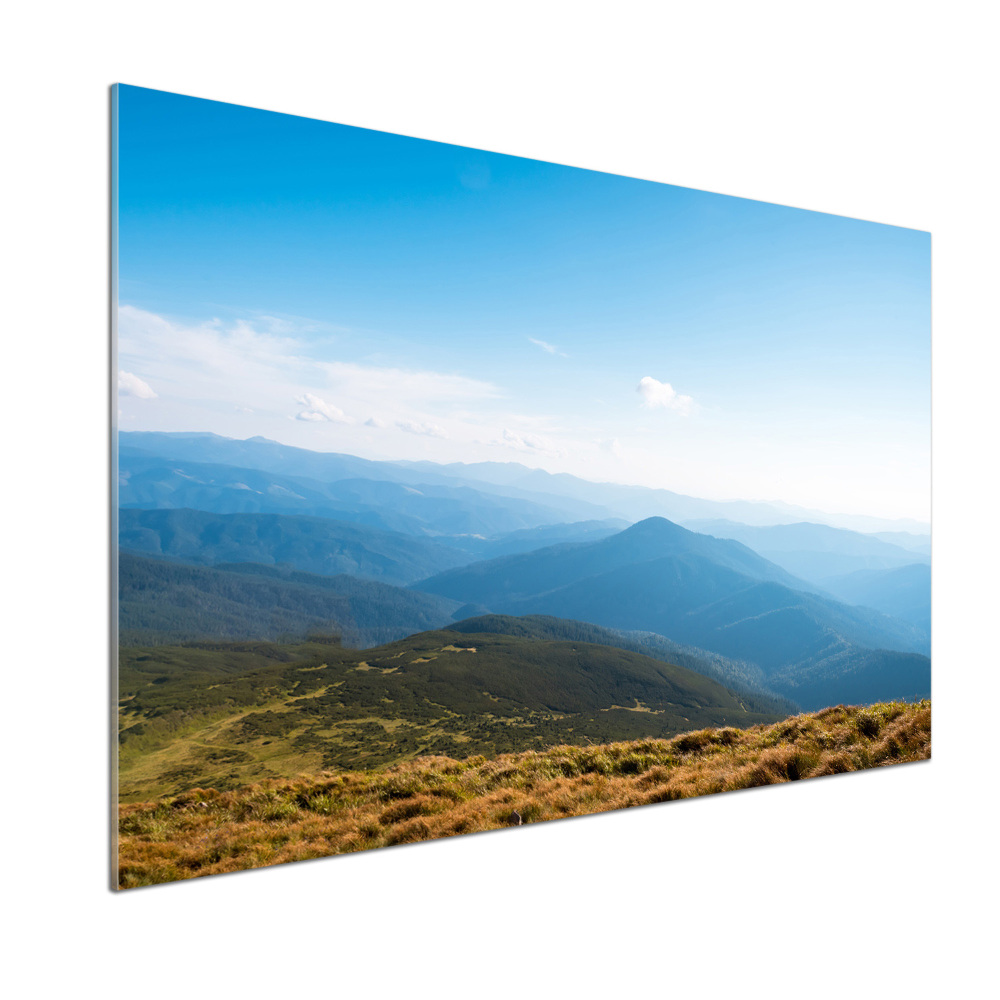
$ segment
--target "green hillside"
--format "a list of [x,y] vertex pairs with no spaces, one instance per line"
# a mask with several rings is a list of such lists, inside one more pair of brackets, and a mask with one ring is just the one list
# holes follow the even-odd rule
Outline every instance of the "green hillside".
[[347,646],[362,647],[376,645],[449,623],[458,603],[448,599],[345,575],[329,577],[299,572],[288,568],[245,563],[206,567],[166,561],[122,552],[119,557],[119,641],[124,645],[148,645],[208,639],[225,640],[303,638],[312,631],[337,632]]
[[226,789],[253,781],[337,768],[368,768],[435,752],[455,757],[540,749],[554,745],[669,736],[688,729],[714,725],[746,726],[780,718],[782,713],[751,711],[737,694],[692,671],[633,652],[589,643],[518,638],[505,635],[440,631],[423,633],[368,651],[349,650],[330,640],[295,644],[211,643],[122,649],[120,660],[120,794],[124,802],[205,785]]
[[791,714],[799,709],[795,703],[770,691],[763,679],[763,672],[753,663],[728,659],[712,652],[680,644],[658,634],[649,632],[626,632],[577,621],[542,615],[512,616],[487,614],[449,624],[448,629],[465,633],[476,632],[498,633],[525,638],[559,640],[595,643],[637,652],[655,659],[681,666],[714,680],[736,693],[748,709],[768,713]]
[[419,538],[360,524],[314,517],[258,513],[215,513],[192,509],[122,509],[118,511],[120,549],[205,565],[232,563],[285,564],[303,572],[325,575],[349,574],[393,584],[402,585],[468,561],[464,554],[427,538]]

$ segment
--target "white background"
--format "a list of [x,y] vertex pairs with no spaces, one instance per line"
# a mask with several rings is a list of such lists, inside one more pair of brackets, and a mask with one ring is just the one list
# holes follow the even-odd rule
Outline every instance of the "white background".
[[[4,909],[8,914],[6,976],[16,997],[76,996],[97,989],[148,997],[308,995],[561,996],[645,995],[976,996],[988,991],[995,919],[996,563],[997,109],[996,34],[987,3],[452,3],[173,2],[19,5],[5,16],[4,72],[4,386],[6,570]],[[935,758],[932,763],[119,894],[109,892],[107,801],[107,200],[108,86],[119,81],[930,230],[934,256],[934,629]]]

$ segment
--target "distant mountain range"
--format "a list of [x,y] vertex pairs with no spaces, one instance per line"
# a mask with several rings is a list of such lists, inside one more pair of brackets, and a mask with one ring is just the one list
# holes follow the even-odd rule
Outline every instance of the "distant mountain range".
[[886,533],[880,537],[811,523],[756,527],[724,521],[694,521],[687,525],[693,530],[742,542],[769,560],[807,581],[822,593],[849,604],[866,606],[915,625],[929,636],[931,628],[931,581],[929,543],[925,549],[916,537],[900,533]]
[[554,474],[513,463],[457,463],[441,465],[425,462],[400,462],[396,465],[417,469],[441,472],[497,487],[531,490],[600,504],[616,514],[634,521],[654,516],[663,516],[682,523],[698,518],[726,519],[752,525],[769,525],[812,521],[867,532],[883,531],[912,532],[919,536],[929,532],[929,525],[909,519],[888,519],[868,516],[832,513],[805,508],[777,501],[709,500],[691,497],[663,489],[607,483],[596,483],[563,473]]
[[[565,507],[553,508],[525,499],[494,496],[462,486],[423,483],[412,485],[380,479],[340,479],[329,483],[236,466],[164,459],[124,448],[119,461],[119,507],[124,508],[189,508],[222,513],[278,513],[338,519],[423,537],[447,536],[458,545],[468,537],[483,538],[565,521],[570,515]],[[586,507],[587,514],[606,514],[600,507]]]
[[489,605],[517,600],[552,591],[596,576],[668,556],[687,556],[701,559],[721,569],[731,570],[756,580],[767,580],[804,588],[806,584],[741,544],[692,532],[663,518],[649,518],[600,541],[550,546],[519,555],[478,562],[455,571],[442,573],[431,581],[433,591],[452,596],[459,590],[466,600]]
[[[787,505],[705,501],[661,490],[603,484],[502,463],[466,465],[373,461],[288,447],[260,438],[238,441],[209,434],[124,433],[119,441],[119,539],[122,552],[189,564],[170,573],[130,564],[133,605],[122,601],[123,629],[159,642],[164,636],[302,633],[313,621],[333,623],[351,643],[366,644],[488,613],[519,617],[544,615],[617,631],[624,648],[701,651],[741,668],[746,691],[772,692],[810,709],[834,701],[922,696],[929,692],[929,571],[925,537],[899,521],[878,536],[800,520]],[[688,521],[687,528],[661,515],[665,509]],[[155,592],[160,613],[145,599]]]
[[807,522],[768,526],[753,526],[729,521],[700,519],[686,522],[685,526],[692,530],[719,538],[737,540],[791,573],[816,585],[824,586],[827,579],[861,570],[883,570],[918,563],[930,563],[930,556],[892,543],[873,535]]
[[[451,570],[415,584],[423,591],[483,605],[493,612],[511,615],[541,614],[580,620],[617,629],[646,630],[736,659],[750,660],[761,668],[770,687],[807,708],[816,707],[819,689],[826,689],[831,670],[844,679],[840,701],[870,685],[850,676],[855,662],[864,659],[884,681],[873,686],[891,692],[878,697],[915,697],[929,689],[928,637],[920,629],[872,610],[853,607],[790,586],[795,579],[740,544],[693,533],[661,518],[651,518],[601,542],[549,548]],[[879,650],[899,651],[906,658],[890,657],[875,662],[869,653]]]
[[870,607],[917,626],[929,634],[931,629],[931,566],[921,563],[886,569],[861,570],[824,581],[826,589],[837,598],[848,603]]
[[931,537],[929,533],[914,533],[902,531],[882,531],[873,533],[873,537],[888,542],[906,550],[915,552],[930,558],[931,554]]
[[240,441],[208,433],[120,432],[119,443],[122,458],[138,457],[137,452],[172,460],[249,469],[328,484],[344,480],[372,480],[420,487],[432,485],[471,489],[476,493],[521,500],[562,512],[555,520],[568,521],[620,518],[633,521],[661,515],[675,521],[712,518],[758,525],[768,525],[810,521],[867,531],[914,532],[918,535],[928,532],[928,525],[906,520],[891,520],[813,511],[778,502],[714,501],[690,497],[667,490],[587,481],[568,474],[552,474],[515,463],[481,463],[379,462],[341,454],[316,452],[287,446],[258,437]]

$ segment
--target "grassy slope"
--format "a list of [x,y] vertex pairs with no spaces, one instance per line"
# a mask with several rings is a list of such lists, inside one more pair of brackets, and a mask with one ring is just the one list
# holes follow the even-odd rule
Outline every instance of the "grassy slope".
[[257,780],[339,768],[376,767],[426,754],[445,754],[457,758],[575,744],[672,735],[694,727],[729,724],[743,727],[780,718],[783,713],[751,711],[734,692],[695,672],[632,652],[589,643],[441,631],[421,633],[376,649],[359,651],[324,642],[279,645],[260,642],[196,644],[120,650],[119,787],[122,802],[175,793],[201,785],[230,789]]
[[378,770],[269,781],[226,792],[204,788],[161,801],[121,806],[119,832],[120,887],[126,888],[510,826],[514,810],[528,823],[929,758],[931,751],[931,702],[878,704],[863,709],[838,707],[744,730],[708,729],[667,740],[650,739],[592,747],[565,746],[489,759],[479,756],[462,761],[433,756]]

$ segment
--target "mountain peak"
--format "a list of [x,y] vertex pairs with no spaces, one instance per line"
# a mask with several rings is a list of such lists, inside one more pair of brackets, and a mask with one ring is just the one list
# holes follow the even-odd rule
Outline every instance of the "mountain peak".
[[622,532],[622,534],[637,535],[647,535],[661,537],[668,535],[691,534],[688,530],[664,517],[660,516],[651,516],[633,524]]

